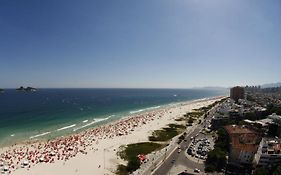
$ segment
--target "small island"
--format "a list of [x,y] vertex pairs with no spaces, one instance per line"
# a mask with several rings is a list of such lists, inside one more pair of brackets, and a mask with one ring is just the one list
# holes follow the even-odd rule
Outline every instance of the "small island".
[[22,91],[26,92],[37,91],[37,89],[32,87],[28,87],[24,88],[22,85],[21,87],[16,89],[18,91]]

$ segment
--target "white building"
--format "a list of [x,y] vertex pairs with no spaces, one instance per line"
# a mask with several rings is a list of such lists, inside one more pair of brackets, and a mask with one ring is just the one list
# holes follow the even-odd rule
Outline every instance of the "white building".
[[281,139],[269,139],[263,138],[261,142],[260,143],[258,150],[255,156],[254,161],[253,163],[258,167],[263,167],[270,168],[276,165],[280,165],[281,163]]
[[274,113],[270,115],[269,114],[268,118],[273,120],[275,123],[280,124],[281,124],[281,116],[280,116],[275,113]]

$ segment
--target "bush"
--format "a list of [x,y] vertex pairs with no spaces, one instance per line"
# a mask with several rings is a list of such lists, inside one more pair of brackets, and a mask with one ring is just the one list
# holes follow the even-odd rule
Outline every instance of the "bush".
[[126,175],[136,170],[140,167],[140,162],[137,156],[140,154],[144,154],[145,155],[150,153],[161,148],[162,146],[162,144],[155,143],[149,142],[144,142],[142,143],[130,144],[125,147],[121,147],[121,152],[120,150],[117,154],[123,159],[128,161],[128,162],[127,166],[121,165],[119,165],[116,173],[119,175]]
[[193,122],[193,118],[191,117],[189,117],[188,122],[190,124],[194,123]]
[[205,172],[214,172],[216,170],[214,166],[212,165],[207,165],[205,168]]
[[127,165],[127,168],[126,168],[128,172],[132,172],[136,170],[140,167],[140,159],[139,161],[138,157],[133,157],[135,158],[130,159]]
[[183,140],[185,138],[184,135],[181,135],[179,138],[179,140]]
[[123,165],[118,165],[116,174],[121,175],[128,175],[129,173],[127,170],[127,166]]
[[152,136],[149,136],[149,141],[167,141],[171,139],[177,135],[185,129],[186,127],[182,125],[172,124],[167,125],[170,126],[165,128],[164,128],[160,130],[155,130],[152,134]]

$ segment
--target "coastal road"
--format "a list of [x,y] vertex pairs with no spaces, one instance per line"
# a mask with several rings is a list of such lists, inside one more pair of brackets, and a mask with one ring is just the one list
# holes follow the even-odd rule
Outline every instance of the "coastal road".
[[202,172],[204,170],[204,166],[203,165],[188,159],[187,158],[184,153],[186,149],[187,149],[191,142],[191,137],[195,137],[200,131],[202,129],[202,125],[197,126],[194,131],[187,136],[186,137],[185,139],[187,140],[186,142],[184,141],[180,144],[179,145],[182,151],[179,153],[178,154],[178,149],[174,150],[154,172],[153,175],[162,175],[169,174],[170,169],[174,166],[177,165],[183,165],[188,167],[191,169],[199,168]]
[[202,171],[200,172],[204,172],[204,165],[201,163],[196,162],[188,159],[185,154],[185,152],[188,147],[191,143],[192,142],[191,137],[195,137],[198,133],[198,135],[201,133],[199,133],[204,127],[208,125],[207,121],[210,120],[214,112],[218,105],[214,107],[209,111],[209,114],[206,119],[204,119],[202,123],[197,125],[193,132],[190,132],[192,133],[186,135],[185,139],[186,141],[181,142],[178,146],[180,147],[182,151],[179,153],[178,154],[178,149],[175,149],[168,157],[164,158],[164,160],[162,164],[153,172],[153,175],[169,175],[170,171],[171,170],[173,166],[182,165],[189,168],[189,169],[193,169],[197,168],[198,169]]

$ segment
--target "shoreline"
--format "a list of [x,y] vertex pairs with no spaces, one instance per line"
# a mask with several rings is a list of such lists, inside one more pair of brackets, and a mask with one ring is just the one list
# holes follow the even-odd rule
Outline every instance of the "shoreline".
[[[101,127],[101,126],[116,122],[123,119],[133,117],[136,115],[139,115],[154,111],[155,110],[162,109],[179,105],[183,103],[184,104],[185,104],[202,101],[214,98],[220,97],[222,96],[216,96],[212,97],[207,97],[198,99],[175,102],[150,106],[143,108],[139,108],[125,111],[115,114],[107,115],[107,117],[105,116],[101,116],[101,118],[97,118],[89,119],[89,121],[84,125],[77,127],[78,123],[75,123],[67,125],[62,126],[52,130],[45,130],[41,132],[35,133],[22,140],[9,141],[7,144],[3,143],[0,144],[0,149],[5,147],[9,147],[14,145],[27,144],[33,144],[39,142],[44,142],[57,139],[61,137],[65,137],[81,133],[86,131],[90,129]],[[110,120],[110,118],[116,116],[122,116],[117,118],[116,119]],[[73,130],[64,132],[63,130],[66,130],[71,128],[74,127],[74,129]],[[10,139],[15,136],[14,132],[12,135],[6,137],[10,137]],[[56,133],[57,132],[62,132],[62,134],[56,134],[52,135],[52,133]],[[84,126],[87,125],[89,126]]]
[[[17,149],[23,150],[22,152],[27,151],[29,156],[24,155],[16,162],[12,162],[8,163],[12,173],[20,172],[20,174],[26,173],[29,174],[33,169],[36,175],[36,172],[40,172],[40,174],[45,173],[36,167],[41,167],[44,169],[43,165],[56,165],[55,167],[63,166],[74,159],[87,159],[86,157],[90,158],[87,154],[93,154],[102,159],[102,147],[104,150],[110,145],[117,148],[110,152],[111,156],[121,162],[115,154],[120,145],[119,139],[129,137],[122,142],[122,144],[128,144],[135,139],[138,141],[147,140],[150,133],[147,131],[158,129],[170,122],[176,122],[168,120],[173,114],[168,112],[170,109],[177,110],[186,107],[190,110],[196,108],[212,101],[217,101],[225,96],[219,96],[217,97],[213,97],[188,101],[176,103],[159,108],[123,117],[115,121],[98,126],[95,128],[89,128],[83,131],[68,136],[64,136],[48,141],[38,141],[18,144],[13,146],[5,147],[0,149],[0,154],[10,150],[14,150],[9,154],[17,153]],[[106,167],[101,168],[101,163],[97,162],[98,166],[94,167],[101,172],[105,172],[109,173]],[[143,128],[146,128],[143,132],[138,133],[139,138],[134,138],[134,133]],[[22,162],[27,160],[28,160],[28,167],[20,168]],[[170,117],[166,117],[165,122],[160,120],[166,115]],[[3,155],[0,158],[0,163],[3,162]],[[151,127],[147,127],[150,123],[154,123]],[[40,148],[43,144],[46,149]],[[42,163],[42,159],[47,163],[49,164]],[[73,172],[69,172],[67,173],[73,174]],[[17,157],[14,154],[12,157]],[[19,154],[25,154],[20,152],[19,152]],[[61,165],[62,161],[64,165]]]

